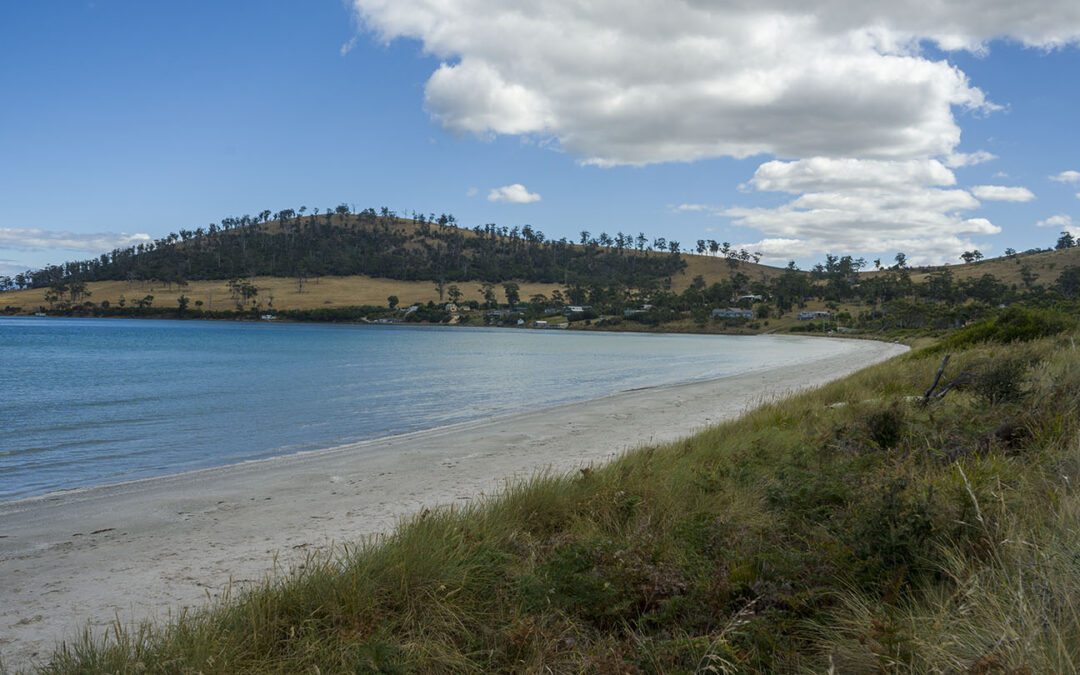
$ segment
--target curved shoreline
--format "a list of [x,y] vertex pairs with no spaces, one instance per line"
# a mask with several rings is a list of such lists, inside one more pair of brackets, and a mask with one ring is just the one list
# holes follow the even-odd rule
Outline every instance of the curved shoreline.
[[[251,332],[241,326],[211,333],[227,343],[246,335],[267,335],[252,345],[267,348],[289,345],[304,350],[291,330],[328,332],[336,339],[365,345],[365,335],[400,332],[407,345],[393,351],[405,355],[414,342],[434,341],[468,349],[493,338],[493,344],[541,351],[557,358],[561,344],[568,344],[572,370],[554,360],[526,359],[511,364],[503,356],[502,367],[517,368],[517,383],[497,385],[507,395],[493,397],[483,359],[465,359],[466,366],[420,356],[418,368],[407,367],[401,372],[414,381],[391,392],[378,383],[397,380],[398,368],[351,371],[349,380],[339,376],[356,364],[340,362],[333,376],[317,369],[326,358],[316,358],[312,368],[271,367],[272,372],[290,372],[290,380],[251,381],[243,388],[209,384],[207,393],[182,385],[179,396],[160,389],[160,383],[145,381],[131,389],[133,398],[116,402],[94,393],[127,386],[123,376],[93,387],[85,401],[63,401],[54,414],[58,420],[71,416],[67,425],[37,424],[38,410],[15,404],[12,452],[0,452],[0,504],[304,452],[326,450],[372,439],[599,398],[644,386],[664,386],[729,376],[742,370],[819,357],[844,350],[842,343],[815,336],[715,336],[622,332],[618,334],[584,331],[540,331],[476,327],[414,325],[364,326],[283,324]],[[241,435],[234,435],[235,420],[223,415],[224,399],[212,409],[191,403],[206,394],[229,397],[231,410],[279,411]],[[670,350],[679,363],[673,369],[651,362],[638,369],[631,358],[603,358],[612,339],[612,349],[637,355]],[[380,395],[371,405],[381,413],[378,419],[350,402],[364,393],[351,388],[366,376]],[[222,379],[213,368],[185,371],[183,382]],[[95,370],[84,366],[66,374],[79,390]],[[93,319],[63,319],[63,334],[70,336],[79,324],[110,323]],[[299,387],[304,399],[289,394],[295,383],[314,382],[326,377],[327,388]],[[426,378],[431,377],[444,392],[436,398],[425,398]],[[425,407],[414,416],[400,405],[423,401]],[[398,408],[382,406],[378,400],[395,393]],[[448,376],[464,383],[460,400],[448,380]],[[92,351],[80,364],[113,356]],[[123,335],[131,335],[137,320],[124,320]],[[582,352],[601,357],[594,374],[592,358],[582,360]],[[196,361],[213,362],[216,353],[200,354]],[[396,344],[397,338],[376,340],[375,345]],[[184,423],[198,418],[199,431]],[[81,445],[94,438],[107,445]],[[699,364],[687,360],[686,356],[701,356]],[[52,371],[52,365],[42,367],[47,379]],[[170,325],[207,323],[172,321]],[[273,392],[249,396],[246,391]],[[155,340],[166,334],[154,329]],[[28,396],[34,391],[16,386]],[[83,455],[85,463],[69,458]],[[349,362],[363,356],[350,354]],[[78,431],[85,423],[92,430]]]
[[468,500],[498,489],[503,482],[544,470],[565,471],[644,445],[673,441],[703,427],[735,417],[763,401],[820,385],[907,350],[897,344],[848,340],[842,353],[793,366],[765,369],[717,379],[625,391],[600,398],[321,449],[121,483],[46,494],[0,504],[0,626],[0,652],[7,667],[22,667],[47,657],[56,641],[76,636],[88,621],[99,634],[107,624],[150,618],[167,619],[167,613],[220,595],[229,584],[256,581],[279,565],[289,565],[313,551],[388,530],[401,517],[425,507]]

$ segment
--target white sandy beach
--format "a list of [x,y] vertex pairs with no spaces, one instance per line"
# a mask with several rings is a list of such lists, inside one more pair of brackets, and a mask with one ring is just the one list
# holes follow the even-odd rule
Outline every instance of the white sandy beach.
[[527,476],[548,467],[560,472],[607,459],[630,448],[674,440],[712,423],[730,419],[766,400],[824,383],[905,351],[905,346],[847,339],[844,353],[792,368],[764,370],[717,380],[626,392],[599,399],[313,452],[164,477],[0,503],[0,653],[9,669],[27,667],[47,659],[58,641],[76,636],[89,623],[99,635],[114,620],[166,619],[169,613],[219,595],[232,579],[234,586],[259,579],[273,570],[275,557],[284,566],[311,552],[388,530],[399,517],[426,507],[470,500],[498,490],[505,480]]

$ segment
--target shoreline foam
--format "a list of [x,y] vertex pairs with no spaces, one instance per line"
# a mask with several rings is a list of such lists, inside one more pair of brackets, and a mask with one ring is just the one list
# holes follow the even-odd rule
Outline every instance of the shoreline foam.
[[907,350],[899,345],[851,340],[843,353],[793,366],[760,370],[718,379],[630,390],[599,398],[339,446],[115,484],[55,492],[0,504],[0,650],[6,667],[24,667],[49,656],[56,641],[73,638],[89,623],[99,635],[107,624],[145,619],[168,619],[168,613],[220,596],[229,586],[259,581],[277,565],[288,566],[312,552],[389,530],[399,518],[431,506],[467,501],[498,490],[503,483],[549,469],[558,472],[609,459],[635,447],[676,440],[708,425],[731,419],[764,401],[822,384]]

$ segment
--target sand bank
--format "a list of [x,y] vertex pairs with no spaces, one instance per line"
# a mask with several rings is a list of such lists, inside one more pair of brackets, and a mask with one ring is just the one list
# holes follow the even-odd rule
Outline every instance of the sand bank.
[[0,504],[0,652],[7,667],[26,667],[47,658],[58,641],[74,637],[89,623],[99,635],[114,620],[167,619],[170,612],[217,597],[228,586],[257,581],[278,565],[287,565],[313,551],[389,529],[400,516],[437,504],[460,503],[499,490],[506,480],[528,476],[546,467],[561,471],[604,460],[638,446],[675,440],[707,425],[730,419],[766,400],[825,383],[907,350],[903,346],[849,339],[844,353],[790,368],[762,370],[717,380],[625,392],[603,398],[312,452],[134,482],[61,493]]

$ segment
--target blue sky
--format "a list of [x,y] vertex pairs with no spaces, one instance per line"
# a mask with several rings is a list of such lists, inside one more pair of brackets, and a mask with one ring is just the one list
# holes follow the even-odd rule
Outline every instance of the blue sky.
[[812,5],[772,0],[745,9],[741,3],[640,2],[632,13],[616,1],[539,0],[523,11],[489,0],[276,0],[178,3],[38,0],[0,4],[0,275],[97,254],[116,245],[265,209],[353,205],[454,214],[463,225],[528,223],[555,237],[619,230],[692,242],[710,238],[758,249],[775,261],[815,262],[828,251],[889,259],[900,249],[916,260],[957,262],[958,252],[976,247],[987,254],[1052,245],[1062,228],[1080,233],[1080,173],[1077,135],[1080,11],[1071,3],[958,2],[943,10],[839,0]]

